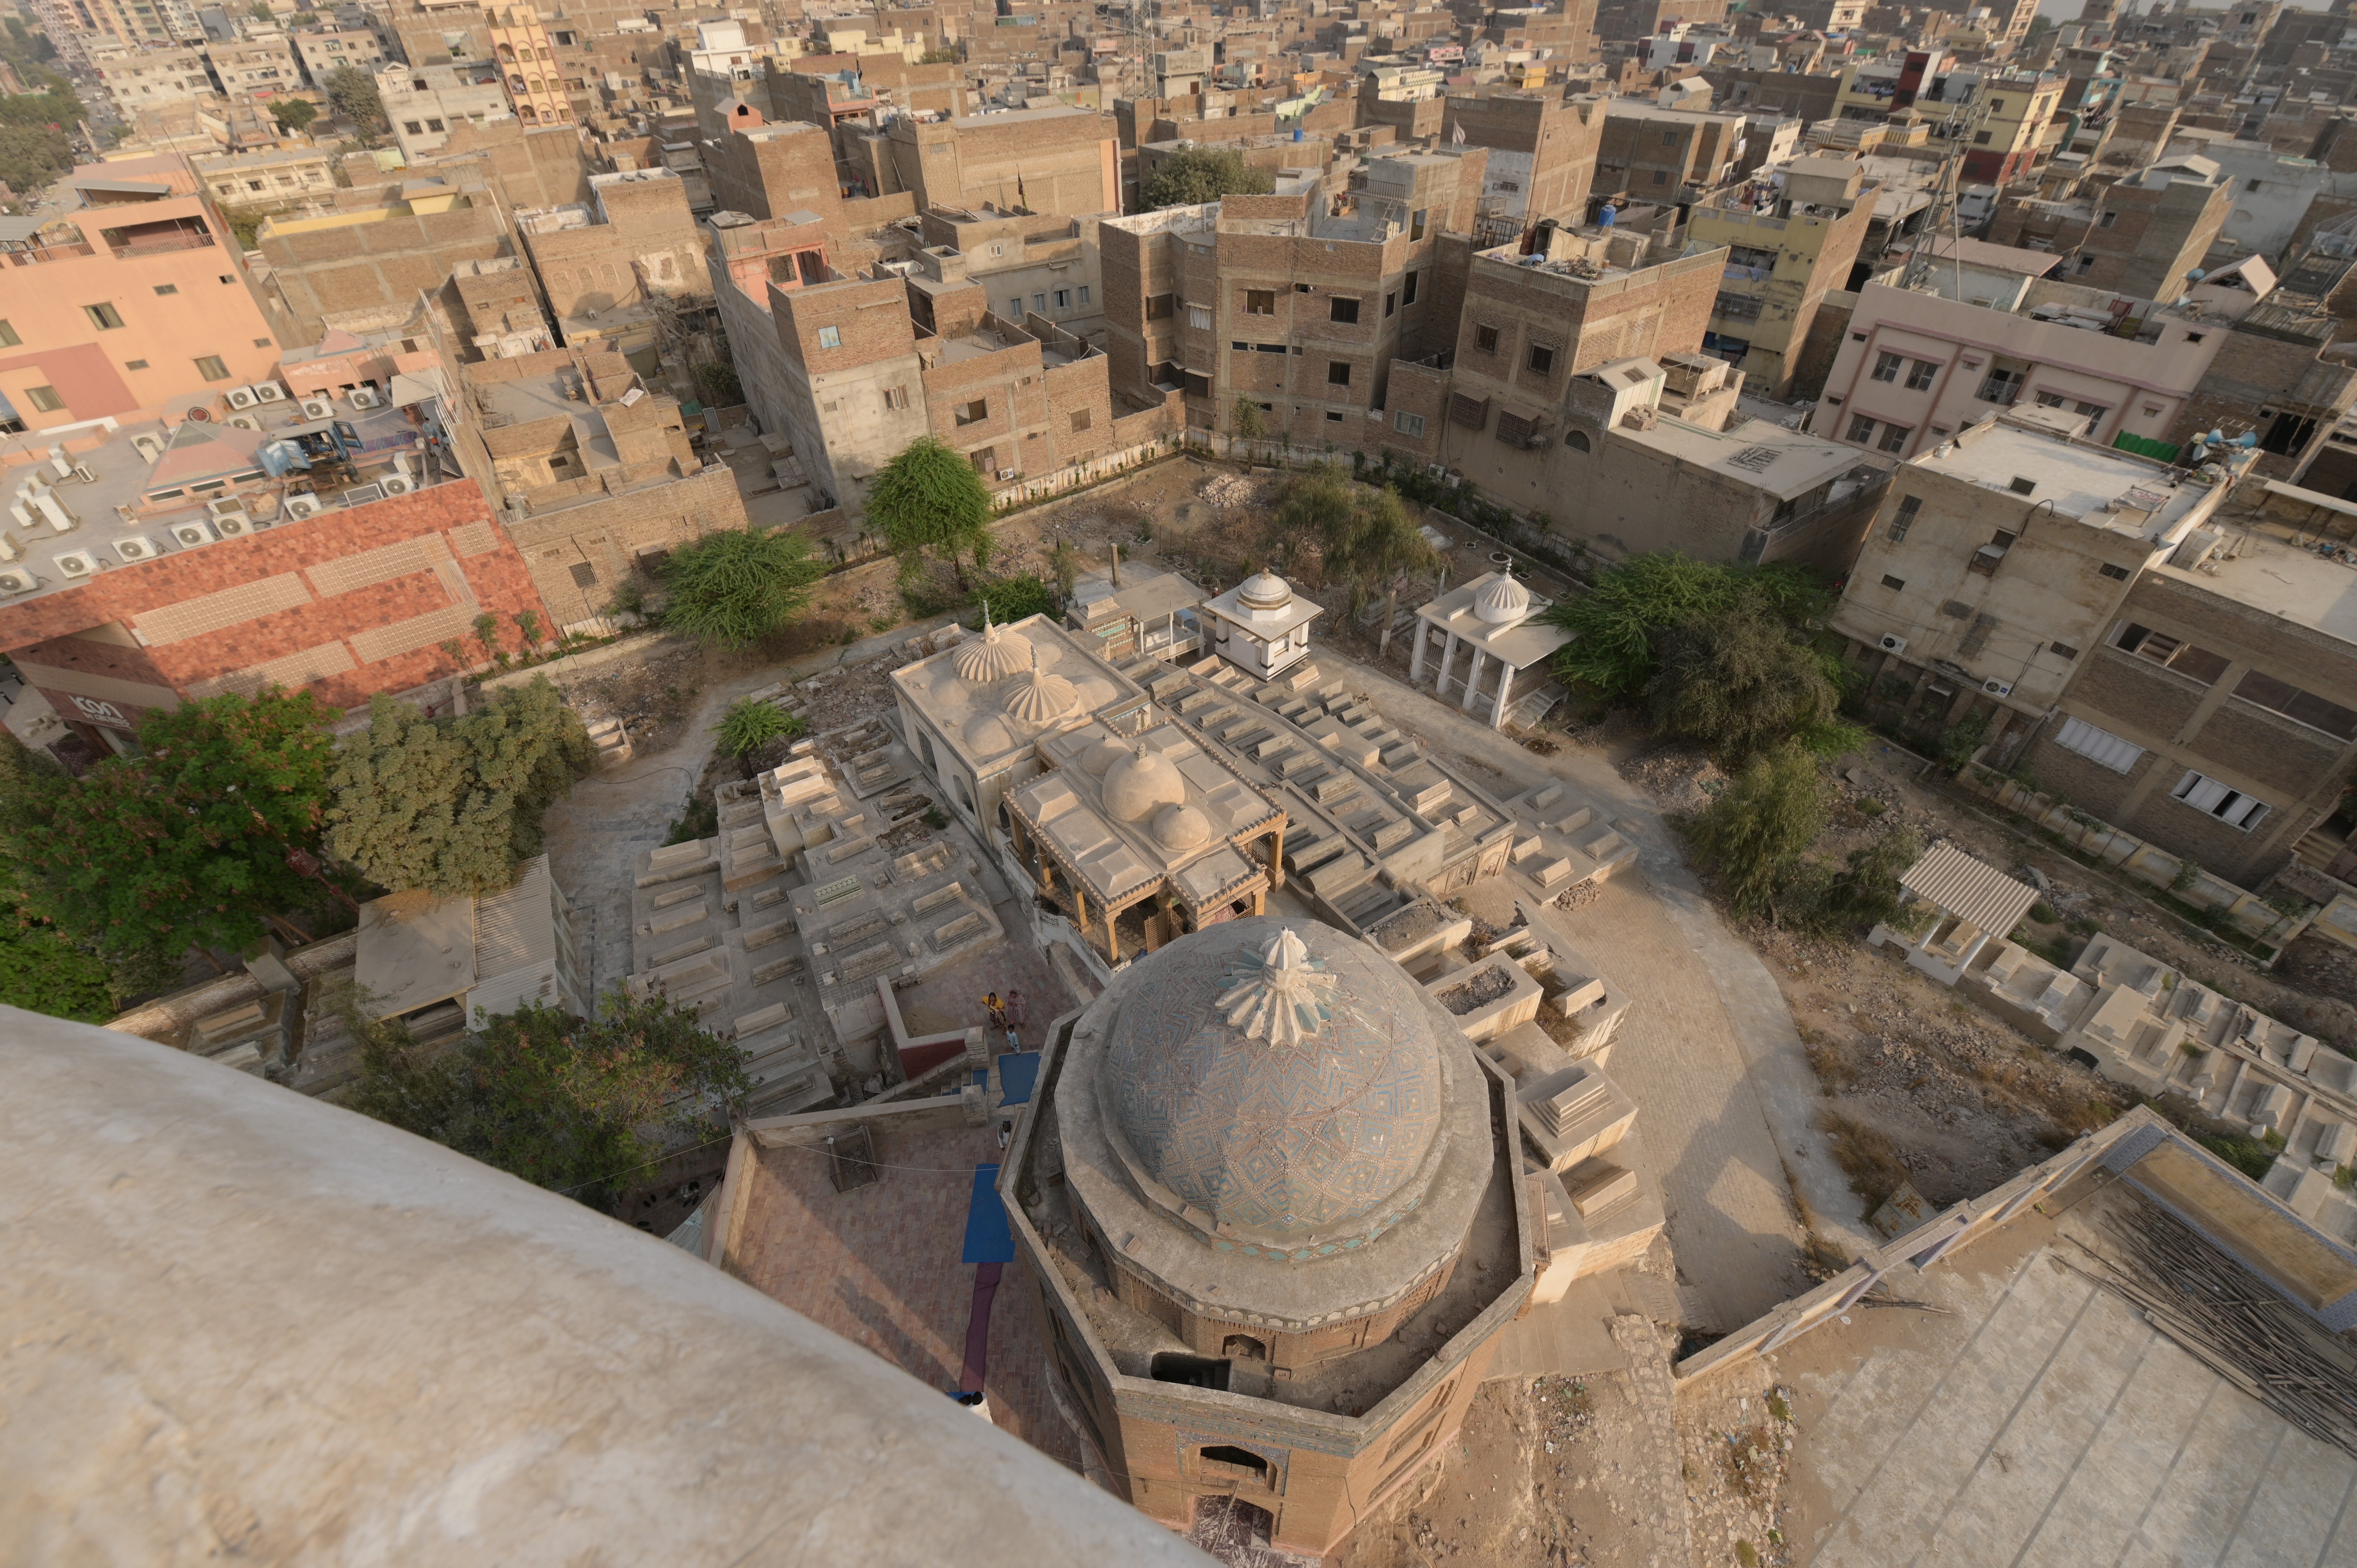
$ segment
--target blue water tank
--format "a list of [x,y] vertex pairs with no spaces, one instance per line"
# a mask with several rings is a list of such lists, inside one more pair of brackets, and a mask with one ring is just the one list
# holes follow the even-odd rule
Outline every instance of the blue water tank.
[[1599,227],[1612,228],[1616,222],[1616,209],[1608,203],[1600,209],[1597,220]]
[[1294,129],[1292,138],[1294,142],[1298,143],[1304,139],[1304,133],[1302,127],[1297,124]]

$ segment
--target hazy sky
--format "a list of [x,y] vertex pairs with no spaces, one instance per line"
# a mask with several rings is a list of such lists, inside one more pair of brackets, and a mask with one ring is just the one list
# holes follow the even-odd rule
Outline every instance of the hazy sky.
[[[2083,0],[2040,0],[2038,13],[2061,22],[2075,19],[2083,8]],[[2305,10],[2322,11],[2330,9],[2330,0],[2291,0],[2292,7]],[[2196,0],[2195,8],[2202,10],[2222,10],[2228,7],[2222,4],[2202,4]],[[2136,7],[2140,14],[2149,9],[2151,0],[2137,0]]]

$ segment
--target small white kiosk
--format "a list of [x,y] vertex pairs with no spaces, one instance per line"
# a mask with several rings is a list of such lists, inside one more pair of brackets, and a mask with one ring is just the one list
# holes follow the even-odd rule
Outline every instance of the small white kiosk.
[[1296,597],[1285,579],[1264,571],[1199,607],[1208,649],[1260,680],[1267,682],[1305,657],[1309,650],[1309,623],[1323,611],[1321,606]]

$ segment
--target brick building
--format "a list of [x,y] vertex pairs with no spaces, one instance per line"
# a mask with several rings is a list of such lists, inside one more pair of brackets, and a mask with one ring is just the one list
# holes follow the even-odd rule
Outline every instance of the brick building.
[[1987,235],[1993,242],[2054,252],[2073,257],[2065,274],[2070,281],[2169,304],[2183,294],[2223,227],[2233,197],[2208,160],[2184,156],[2166,160],[2092,195],[2068,200],[2010,199],[2000,202]]
[[689,209],[684,184],[668,168],[593,175],[593,202],[519,215],[517,228],[564,338],[569,342],[591,336],[609,336],[627,322],[645,319],[660,302],[700,311],[712,300],[703,235]]
[[1180,388],[1189,425],[1234,431],[1242,404],[1254,406],[1259,428],[1303,443],[1361,446],[1380,421],[1394,364],[1439,353],[1455,338],[1455,291],[1443,237],[1471,231],[1487,152],[1469,151],[1380,156],[1365,164],[1363,186],[1332,192],[1322,177],[1290,173],[1275,193],[1103,221],[1098,230],[1105,282],[1108,356],[1114,389],[1145,402]]
[[924,248],[910,257],[919,272],[940,282],[969,281],[981,287],[992,308],[1007,320],[1039,314],[1061,330],[1102,343],[1103,333],[1103,280],[1096,217],[1034,216],[935,208],[920,214]]
[[[55,460],[38,444],[13,443],[0,481],[45,524],[0,578],[0,650],[93,746],[120,746],[146,713],[227,691],[251,693],[272,682],[351,708],[379,691],[407,692],[476,661],[453,659],[438,645],[471,638],[478,616],[494,615],[515,646],[514,616],[526,611],[551,624],[521,556],[502,533],[482,489],[402,445],[366,452],[310,434],[298,438],[321,455],[285,478],[274,478],[262,448],[282,439],[272,429],[245,431],[218,420],[128,425],[118,432],[67,436]],[[335,418],[299,426],[402,424],[399,415],[364,420],[358,405],[339,401]]]
[[511,256],[516,252],[502,207],[485,188],[479,171],[471,178],[404,184],[397,200],[306,217],[278,216],[266,220],[258,231],[256,245],[272,267],[272,285],[302,338],[311,339],[333,326],[358,332],[385,329],[409,319],[420,294],[436,293],[460,264]]
[[1120,163],[1114,122],[1092,112],[1061,107],[929,121],[906,114],[892,122],[877,161],[880,196],[906,191],[915,198],[920,210],[932,207],[978,209],[987,205],[1003,210],[1077,216],[1120,211]]
[[1509,227],[1515,234],[1544,218],[1583,223],[1606,120],[1606,100],[1588,95],[1570,99],[1534,93],[1498,92],[1477,95],[1451,95],[1440,101],[1444,138],[1453,145],[1461,132],[1464,144],[1487,149],[1480,218],[1502,235]]
[[1829,290],[1846,289],[1875,212],[1881,182],[1866,179],[1862,165],[1854,160],[1805,156],[1782,166],[1783,179],[1765,209],[1732,197],[1690,209],[1687,238],[1694,247],[1727,247],[1727,270],[1714,306],[1706,348],[1744,369],[1748,380],[1771,399],[1788,396],[1816,313]]
[[1624,193],[1631,201],[1657,204],[1691,204],[1725,187],[1739,173],[1738,147],[1749,125],[1745,114],[1668,108],[1629,98],[1610,98],[1598,154],[1594,189],[1599,197]]

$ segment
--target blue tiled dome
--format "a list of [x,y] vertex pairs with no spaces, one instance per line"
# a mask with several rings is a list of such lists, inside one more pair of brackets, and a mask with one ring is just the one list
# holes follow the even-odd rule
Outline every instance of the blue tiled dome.
[[1435,1028],[1418,989],[1394,963],[1361,941],[1315,922],[1264,918],[1229,921],[1185,937],[1142,961],[1111,1032],[1097,1089],[1133,1167],[1158,1203],[1175,1198],[1180,1218],[1218,1239],[1328,1251],[1356,1245],[1398,1219],[1418,1197],[1416,1177],[1438,1138],[1447,1090]]

